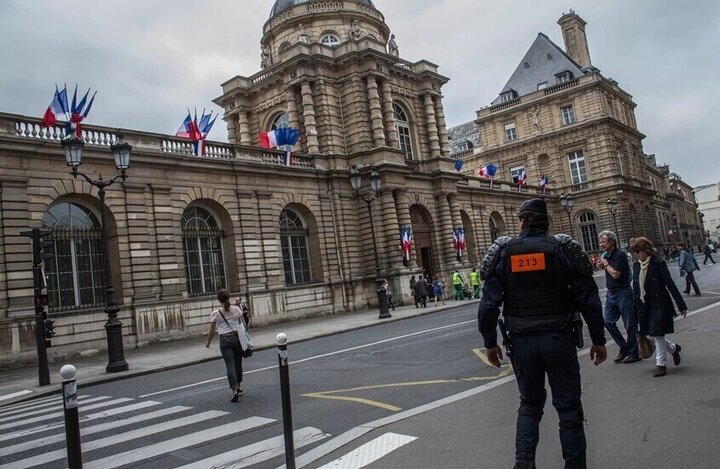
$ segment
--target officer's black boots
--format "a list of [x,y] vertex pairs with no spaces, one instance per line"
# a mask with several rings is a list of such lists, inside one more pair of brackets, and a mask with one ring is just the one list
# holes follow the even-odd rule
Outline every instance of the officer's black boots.
[[533,460],[517,460],[514,466],[514,469],[536,469],[535,461]]

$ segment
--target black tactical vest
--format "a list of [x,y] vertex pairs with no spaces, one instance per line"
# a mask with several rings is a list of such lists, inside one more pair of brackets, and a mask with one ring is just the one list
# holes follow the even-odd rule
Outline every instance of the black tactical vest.
[[515,239],[505,248],[506,260],[504,271],[504,302],[503,313],[510,330],[517,333],[524,333],[538,331],[560,330],[568,326],[573,313],[571,303],[570,281],[566,273],[562,271],[558,257],[561,244],[554,237],[531,237],[522,239]]

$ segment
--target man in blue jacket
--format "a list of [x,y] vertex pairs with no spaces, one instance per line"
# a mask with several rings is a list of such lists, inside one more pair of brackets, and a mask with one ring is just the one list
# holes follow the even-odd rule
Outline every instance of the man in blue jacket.
[[699,266],[696,259],[689,251],[684,243],[679,243],[679,248],[680,250],[678,260],[678,266],[680,270],[680,275],[685,277],[686,285],[684,293],[689,296],[691,286],[692,286],[697,296],[702,296],[698,285],[694,277],[694,271],[700,270]]

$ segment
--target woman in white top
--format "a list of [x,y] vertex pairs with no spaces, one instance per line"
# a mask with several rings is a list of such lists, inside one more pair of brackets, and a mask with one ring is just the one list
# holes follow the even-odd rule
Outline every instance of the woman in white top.
[[217,329],[220,339],[220,350],[226,366],[229,385],[233,393],[231,402],[237,402],[239,396],[243,391],[241,386],[242,380],[242,351],[237,331],[240,330],[242,318],[242,311],[236,306],[230,304],[230,295],[228,290],[223,289],[218,291],[217,295],[218,301],[222,304],[221,308],[214,310],[211,314],[211,319],[206,346],[208,349]]

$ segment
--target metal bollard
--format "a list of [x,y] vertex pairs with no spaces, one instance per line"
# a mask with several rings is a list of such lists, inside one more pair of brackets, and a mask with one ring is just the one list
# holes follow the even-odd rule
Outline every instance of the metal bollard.
[[60,374],[63,380],[62,385],[66,435],[66,442],[68,458],[68,465],[69,469],[82,469],[82,459],[79,418],[77,398],[77,387],[75,377],[76,373],[76,369],[72,364],[68,364],[61,367]]
[[283,333],[279,333],[276,338],[278,346],[278,351],[282,406],[284,437],[285,447],[286,469],[295,469],[294,443],[290,389],[287,344],[287,336]]

